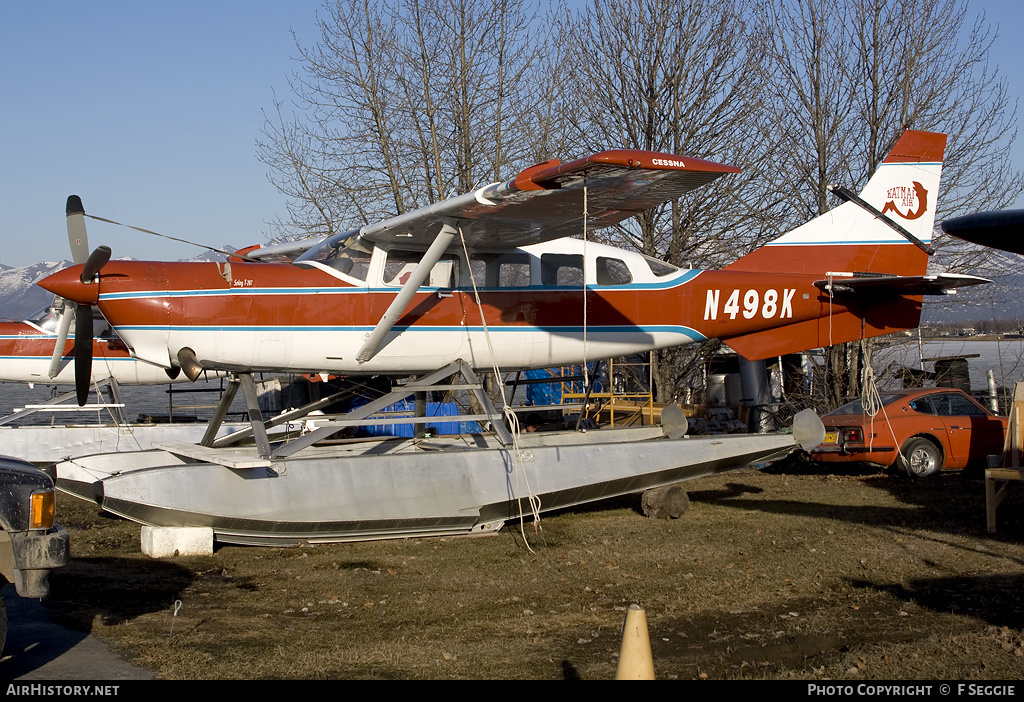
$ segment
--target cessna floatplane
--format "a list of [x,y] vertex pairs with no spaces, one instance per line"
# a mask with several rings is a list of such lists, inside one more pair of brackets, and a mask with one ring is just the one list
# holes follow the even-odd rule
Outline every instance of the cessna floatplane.
[[[552,161],[526,169],[513,179],[323,240],[286,263],[270,262],[281,250],[255,250],[223,263],[109,262],[96,272],[75,266],[41,281],[43,288],[80,305],[97,306],[140,360],[192,376],[207,368],[232,374],[231,389],[242,388],[252,422],[245,432],[142,453],[92,456],[58,464],[58,487],[146,525],[210,527],[220,542],[278,543],[492,532],[516,516],[634,492],[767,460],[820,443],[824,429],[814,413],[797,414],[792,434],[686,437],[681,412],[665,414],[660,428],[522,434],[508,427],[480,385],[476,372],[547,367],[644,352],[717,336],[751,361],[917,327],[924,294],[942,294],[982,278],[925,274],[946,135],[906,131],[859,196],[837,189],[846,202],[718,271],[690,270],[587,240],[586,231],[616,223],[738,169],[694,158],[627,150],[603,152],[564,164]],[[389,392],[288,443],[269,441],[266,430],[319,404],[264,421],[254,400],[252,371],[291,372],[410,378]],[[416,392],[452,388],[454,375],[476,396],[488,431],[464,436],[323,443],[347,427],[372,421],[379,410]]]

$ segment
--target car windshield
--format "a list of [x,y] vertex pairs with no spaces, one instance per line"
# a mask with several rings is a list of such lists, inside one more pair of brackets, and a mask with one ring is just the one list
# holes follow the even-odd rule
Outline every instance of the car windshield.
[[361,238],[357,229],[329,237],[295,259],[294,263],[317,263],[328,266],[348,276],[355,278],[360,281],[366,280],[372,253],[372,246],[368,246]]
[[[873,412],[866,411],[864,405],[863,400],[859,398],[842,406],[830,413],[834,415],[850,415],[869,414]],[[875,406],[888,406],[899,399],[904,395],[897,393],[883,393],[879,395],[880,405]]]

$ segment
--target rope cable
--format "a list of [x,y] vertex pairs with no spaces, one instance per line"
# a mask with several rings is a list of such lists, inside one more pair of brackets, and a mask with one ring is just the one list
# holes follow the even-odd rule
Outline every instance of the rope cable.
[[[513,442],[512,453],[515,463],[516,483],[518,489],[520,479],[525,483],[527,499],[534,521],[535,531],[540,531],[540,511],[541,505],[539,497],[534,494],[525,470],[524,454],[519,446],[518,439],[521,430],[518,419],[505,395],[504,384],[500,382],[501,374],[485,317],[475,275],[470,265],[469,271],[475,299],[491,361],[492,369],[497,379],[502,402],[502,410],[504,418],[508,422]],[[528,550],[533,551],[526,537],[524,524],[525,518],[522,506],[522,500],[517,497],[521,533]],[[461,243],[467,264],[470,258],[461,224],[458,228]],[[517,488],[516,495],[520,494]]]
[[588,331],[587,306],[586,266],[587,258],[587,244],[588,238],[587,225],[589,216],[588,205],[588,187],[584,177],[583,196],[583,264],[581,273],[582,283],[583,309],[583,374],[585,387],[589,387],[590,380],[587,365],[587,329]]
[[[866,360],[864,368],[864,382],[861,394],[861,404],[865,414],[870,418],[868,429],[870,435],[867,442],[869,451],[873,446],[875,418],[880,412],[894,440],[894,445],[896,435],[893,429],[880,393],[871,363],[867,359],[867,353],[865,349],[865,339],[861,338],[860,342],[862,351]],[[896,445],[897,458],[906,464],[907,460],[902,452],[901,447]]]
[[235,257],[251,262],[258,262],[258,260],[249,257],[242,254],[231,252],[175,237],[139,227],[125,224],[101,217],[85,213],[81,213],[86,217],[98,221],[127,228],[144,233],[167,239],[181,243],[184,243],[206,249],[213,252]]

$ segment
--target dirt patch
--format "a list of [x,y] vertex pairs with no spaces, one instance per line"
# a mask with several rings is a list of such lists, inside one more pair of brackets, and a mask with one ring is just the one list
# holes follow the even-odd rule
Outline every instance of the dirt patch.
[[136,663],[166,679],[341,678],[609,679],[615,676],[624,611],[634,602],[645,608],[658,678],[765,679],[1016,679],[1024,665],[1024,490],[1015,490],[1001,509],[998,535],[985,532],[984,485],[979,475],[951,474],[916,482],[867,470],[847,469],[843,475],[821,473],[811,464],[792,462],[760,471],[742,470],[686,483],[692,506],[679,521],[643,518],[638,496],[544,517],[540,527],[512,525],[491,537],[402,540],[295,548],[220,547],[212,557],[154,560],[140,554],[138,525],[100,515],[93,505],[61,495],[57,515],[72,534],[72,563],[52,577],[51,615],[100,637]]

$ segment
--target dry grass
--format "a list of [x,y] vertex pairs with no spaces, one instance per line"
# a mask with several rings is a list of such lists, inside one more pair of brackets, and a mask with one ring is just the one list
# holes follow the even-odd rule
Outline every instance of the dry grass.
[[625,609],[636,602],[646,609],[656,671],[660,678],[1010,679],[1024,671],[1024,512],[1024,490],[1000,510],[1000,534],[992,538],[984,531],[984,489],[980,477],[954,474],[919,483],[867,471],[828,476],[794,463],[787,469],[743,470],[687,483],[693,505],[687,515],[674,522],[648,520],[637,513],[638,498],[545,517],[539,534],[527,523],[525,543],[516,526],[491,537],[405,540],[295,548],[220,547],[212,557],[154,560],[140,554],[138,525],[99,515],[92,505],[62,496],[57,515],[72,534],[73,563],[53,577],[52,614],[93,633],[160,677],[180,679],[335,678],[609,679],[614,676]]

